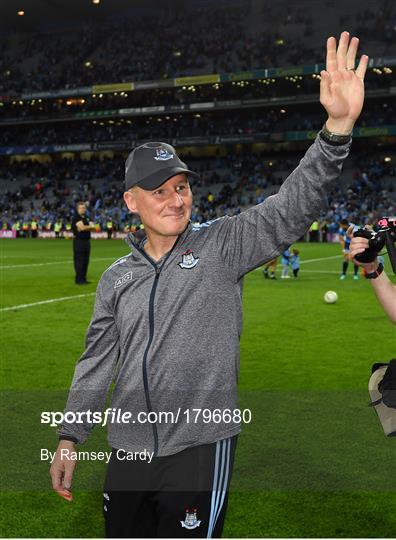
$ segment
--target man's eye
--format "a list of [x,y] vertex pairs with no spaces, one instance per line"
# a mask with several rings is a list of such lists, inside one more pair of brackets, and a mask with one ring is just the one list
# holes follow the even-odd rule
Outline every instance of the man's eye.
[[156,190],[154,193],[154,195],[161,195],[163,194],[163,190]]

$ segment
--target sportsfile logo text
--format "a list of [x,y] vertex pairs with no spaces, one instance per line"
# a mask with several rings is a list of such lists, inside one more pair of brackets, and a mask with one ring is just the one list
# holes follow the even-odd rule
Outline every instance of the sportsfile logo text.
[[231,424],[250,423],[252,419],[252,414],[250,409],[218,409],[196,408],[183,410],[179,408],[175,411],[149,411],[151,412],[141,411],[134,415],[131,411],[123,411],[118,408],[108,408],[103,411],[79,411],[75,412],[71,411],[64,412],[58,411],[43,411],[41,414],[41,424],[48,424],[52,427],[56,427],[62,424],[82,424],[87,422],[91,424],[97,424],[103,426],[110,424],[153,424],[157,423],[164,424],[170,423],[175,424],[181,421],[188,423],[196,423],[201,422],[205,424],[213,423],[218,424],[222,423]]

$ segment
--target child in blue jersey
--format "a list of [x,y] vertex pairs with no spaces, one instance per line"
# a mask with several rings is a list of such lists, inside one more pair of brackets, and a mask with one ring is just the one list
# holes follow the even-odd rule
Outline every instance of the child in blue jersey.
[[289,274],[289,270],[291,255],[290,250],[288,247],[282,254],[281,260],[282,268],[281,279],[287,279],[291,277],[287,274]]
[[292,255],[290,260],[291,266],[293,273],[294,278],[297,278],[300,267],[300,261],[299,250],[297,249],[293,249],[292,251]]
[[[347,234],[347,231],[350,225],[348,220],[344,219],[340,221],[339,235],[339,239],[342,249],[343,257],[342,272],[339,279],[343,280],[346,278],[346,274],[349,264],[349,260],[350,244],[351,240]],[[359,277],[358,273],[359,267],[357,264],[354,264],[354,274],[353,279],[358,281]]]

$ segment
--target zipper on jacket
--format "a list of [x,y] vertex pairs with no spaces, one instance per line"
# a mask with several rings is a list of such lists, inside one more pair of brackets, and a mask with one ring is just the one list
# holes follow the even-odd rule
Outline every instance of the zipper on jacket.
[[[153,285],[151,290],[149,302],[149,339],[144,353],[143,360],[143,381],[147,408],[149,413],[153,410],[152,408],[149,389],[147,371],[147,360],[148,352],[150,348],[152,342],[154,331],[154,303],[155,295],[158,283],[161,270],[159,267],[155,266],[155,276]],[[156,424],[152,422],[152,426],[154,441],[154,456],[156,456],[158,451],[158,433]]]
[[[147,361],[148,353],[152,343],[154,332],[154,303],[156,291],[161,271],[177,244],[181,235],[180,235],[171,249],[165,258],[161,266],[159,268],[143,249],[136,245],[135,246],[138,251],[151,263],[154,268],[155,272],[154,280],[150,294],[149,303],[149,337],[143,358],[143,380],[146,402],[148,413],[153,412],[150,396],[147,371]],[[154,456],[156,457],[158,453],[158,432],[156,423],[151,423],[154,441]]]

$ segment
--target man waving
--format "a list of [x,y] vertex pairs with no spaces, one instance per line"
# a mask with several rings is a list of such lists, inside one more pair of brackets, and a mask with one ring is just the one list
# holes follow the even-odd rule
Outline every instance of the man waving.
[[[129,233],[126,240],[132,252],[117,261],[103,273],[98,285],[94,313],[87,333],[86,349],[76,367],[67,405],[69,412],[103,411],[110,383],[115,380],[110,407],[130,414],[135,423],[117,422],[109,424],[108,441],[113,450],[106,477],[103,505],[107,537],[219,537],[222,531],[236,443],[244,418],[238,408],[237,389],[239,366],[239,341],[242,329],[242,287],[244,274],[273,259],[304,234],[327,204],[327,195],[338,180],[350,147],[352,129],[362,109],[364,98],[364,78],[369,57],[363,55],[355,71],[358,39],[343,31],[337,49],[335,37],[328,38],[326,70],[321,72],[320,100],[328,115],[324,126],[298,166],[285,181],[276,195],[234,217],[224,217],[197,227],[191,225],[192,194],[190,184],[198,176],[183,163],[172,146],[161,142],[150,142],[135,148],[126,161],[124,200],[130,211],[140,215],[146,235],[141,239]],[[61,426],[59,447],[51,469],[53,488],[68,500],[72,500],[71,487],[75,461],[62,460],[62,449],[72,449],[86,440],[94,424],[86,421]],[[146,450],[154,455],[150,463],[124,460],[125,452],[146,455]],[[152,422],[143,422],[149,415]]]

